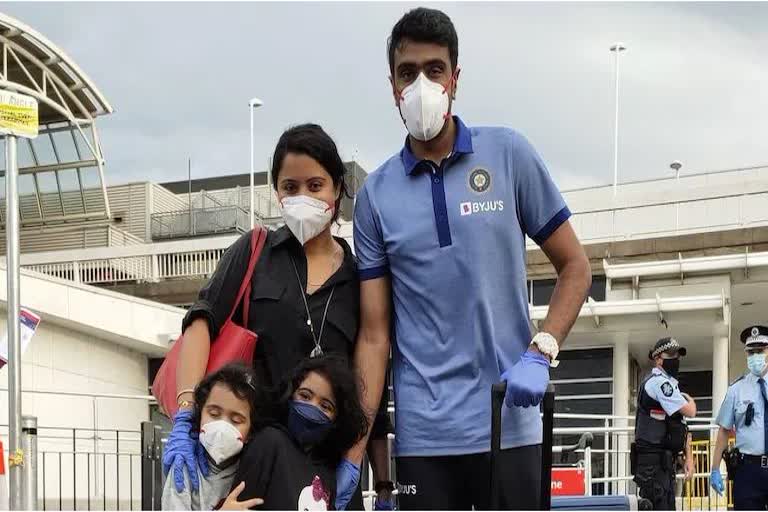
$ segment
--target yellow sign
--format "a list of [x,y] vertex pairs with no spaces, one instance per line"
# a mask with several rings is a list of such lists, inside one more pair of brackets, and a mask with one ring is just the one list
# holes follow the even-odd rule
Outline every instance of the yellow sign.
[[38,103],[36,99],[29,96],[19,94],[7,91],[0,90],[0,134],[8,134],[28,138],[35,138],[38,134]]

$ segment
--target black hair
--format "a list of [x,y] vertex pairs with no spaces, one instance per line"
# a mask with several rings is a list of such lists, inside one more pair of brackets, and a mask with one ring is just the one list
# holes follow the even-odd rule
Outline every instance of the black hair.
[[294,393],[310,373],[315,372],[326,378],[332,387],[336,406],[336,417],[333,427],[327,437],[317,446],[313,447],[314,453],[332,465],[337,465],[345,453],[364,437],[368,429],[369,422],[360,401],[360,389],[356,375],[347,360],[337,355],[325,355],[317,357],[304,359],[295,369],[290,377],[283,382],[275,413],[283,419],[282,423],[286,426],[289,405]]
[[271,403],[268,391],[259,383],[253,370],[241,363],[229,363],[218,370],[206,376],[197,386],[194,393],[195,402],[192,419],[193,431],[199,431],[203,409],[215,384],[223,384],[233,392],[239,399],[247,401],[250,407],[251,435],[255,432],[259,425],[264,424],[271,415]]
[[448,48],[453,73],[457,70],[458,56],[458,36],[455,28],[450,18],[441,10],[419,7],[408,12],[393,26],[387,45],[390,70],[394,75],[394,58],[395,52],[406,40],[421,43],[431,43]]
[[337,146],[331,137],[318,124],[302,124],[287,129],[281,136],[277,143],[272,160],[271,176],[274,189],[277,190],[279,173],[285,156],[290,153],[308,156],[318,162],[331,177],[335,187],[339,187],[340,193],[335,205],[334,222],[338,218],[340,211],[340,203],[344,196],[351,198],[346,181],[347,170],[338,152]]

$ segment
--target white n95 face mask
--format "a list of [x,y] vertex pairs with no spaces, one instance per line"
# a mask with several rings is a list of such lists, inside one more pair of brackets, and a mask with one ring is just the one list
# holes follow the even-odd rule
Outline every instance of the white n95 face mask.
[[419,73],[417,79],[403,90],[400,95],[399,109],[408,131],[415,139],[422,141],[428,141],[436,137],[442,129],[445,123],[450,105],[449,96],[445,87],[428,79],[423,73]]
[[244,444],[241,434],[238,429],[226,420],[216,420],[203,425],[200,430],[199,440],[211,458],[217,465],[233,457],[241,452]]
[[333,218],[334,208],[323,201],[307,196],[301,195],[285,197],[282,202],[282,216],[289,229],[302,245],[314,238],[324,231],[328,226]]

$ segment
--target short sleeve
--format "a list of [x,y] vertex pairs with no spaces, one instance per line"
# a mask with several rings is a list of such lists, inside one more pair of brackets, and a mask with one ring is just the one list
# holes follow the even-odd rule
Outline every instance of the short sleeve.
[[252,235],[248,232],[240,237],[236,242],[225,251],[220,260],[213,275],[200,291],[196,302],[188,311],[182,323],[182,333],[197,318],[205,318],[208,324],[211,342],[217,337],[219,331],[230,314],[247,269],[250,258],[251,241]]
[[645,390],[649,397],[659,402],[666,414],[670,416],[678,412],[687,402],[678,388],[671,383],[668,379],[661,377],[656,377],[646,381]]
[[358,261],[358,269],[361,280],[369,280],[384,276],[389,273],[389,266],[384,244],[382,231],[378,216],[370,199],[367,183],[365,183],[358,194],[355,207],[353,229],[355,254]]
[[727,391],[726,395],[720,407],[716,420],[716,424],[726,429],[733,429],[735,422],[735,386],[730,386]]
[[543,161],[528,140],[517,132],[512,132],[512,167],[518,213],[523,231],[538,245],[542,245],[556,229],[569,219],[571,214],[560,192],[551,177]]

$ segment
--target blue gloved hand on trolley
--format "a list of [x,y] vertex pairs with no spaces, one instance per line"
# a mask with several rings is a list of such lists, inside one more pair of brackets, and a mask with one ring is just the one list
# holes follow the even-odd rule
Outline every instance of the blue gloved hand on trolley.
[[360,467],[346,459],[343,459],[336,470],[337,492],[336,494],[335,505],[336,510],[345,510],[349,503],[360,481]]
[[710,477],[710,484],[713,489],[721,496],[722,496],[725,489],[724,484],[721,473],[718,468],[714,468],[711,472]]
[[373,511],[390,511],[394,510],[394,504],[392,499],[381,500],[376,496],[374,503]]
[[501,375],[501,379],[507,382],[507,386],[505,402],[507,407],[526,407],[538,405],[542,400],[549,383],[549,370],[550,364],[548,358],[539,352],[529,350],[523,354],[517,363]]
[[173,477],[175,486],[178,492],[182,492],[185,488],[184,475],[184,469],[187,469],[192,490],[199,491],[198,467],[203,475],[207,477],[209,469],[205,451],[199,442],[197,436],[192,434],[192,411],[188,409],[178,411],[175,417],[173,428],[164,449],[163,458],[163,467],[166,475],[173,469]]

